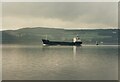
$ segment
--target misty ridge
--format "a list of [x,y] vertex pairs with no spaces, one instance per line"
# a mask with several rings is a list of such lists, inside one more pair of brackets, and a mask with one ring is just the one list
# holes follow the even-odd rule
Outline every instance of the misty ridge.
[[99,44],[108,45],[117,45],[118,43],[118,32],[120,29],[119,30],[117,29],[80,29],[82,30],[74,29],[68,29],[52,28],[46,28],[40,27],[36,27],[34,28],[24,28],[16,30],[8,30],[0,31],[2,33],[1,37],[2,37],[1,43],[4,44],[20,44],[33,45],[31,44],[36,45],[34,44],[38,45],[38,44],[42,45],[42,41],[41,40],[46,38],[46,34],[47,35],[47,39],[51,40],[60,41],[72,41],[73,37],[75,37],[77,35],[79,36],[83,43],[84,44],[95,44],[96,42],[96,40]]

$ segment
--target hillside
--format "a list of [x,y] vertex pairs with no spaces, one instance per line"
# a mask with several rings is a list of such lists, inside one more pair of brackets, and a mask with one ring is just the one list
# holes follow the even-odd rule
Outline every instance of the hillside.
[[85,44],[95,44],[96,40],[97,41],[102,44],[117,44],[118,42],[118,30],[116,29],[95,29],[89,30],[91,29],[87,30],[70,30],[50,28],[45,28],[37,27],[35,28],[26,28],[15,30],[10,30],[2,31],[2,43],[5,44],[42,44],[41,39],[46,38],[46,34],[49,40],[53,40],[68,41],[72,41],[72,38],[77,35],[79,35],[84,45]]

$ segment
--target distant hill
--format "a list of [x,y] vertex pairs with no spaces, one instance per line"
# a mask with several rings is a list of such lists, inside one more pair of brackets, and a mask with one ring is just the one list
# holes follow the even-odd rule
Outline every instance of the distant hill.
[[9,30],[1,31],[2,33],[2,43],[5,44],[42,44],[42,43],[41,39],[46,38],[46,34],[49,40],[71,41],[73,40],[71,39],[77,35],[79,35],[84,45],[85,44],[95,44],[96,42],[97,41],[102,44],[117,44],[118,42],[118,29],[94,29],[82,30],[84,29],[80,30],[76,30],[62,29],[48,28],[37,27],[35,28],[26,28],[15,30]]

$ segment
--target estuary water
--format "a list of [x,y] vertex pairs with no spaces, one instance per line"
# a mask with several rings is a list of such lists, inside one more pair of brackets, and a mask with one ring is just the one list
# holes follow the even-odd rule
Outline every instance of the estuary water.
[[82,45],[81,47],[69,46],[39,46],[26,45],[28,46],[22,45],[3,45],[2,48],[2,79],[5,80],[118,80],[118,46],[114,45],[101,45],[95,46],[97,45]]

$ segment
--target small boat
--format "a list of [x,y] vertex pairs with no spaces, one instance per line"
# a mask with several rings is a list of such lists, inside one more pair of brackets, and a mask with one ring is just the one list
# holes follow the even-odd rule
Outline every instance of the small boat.
[[46,39],[42,39],[43,45],[61,45],[65,46],[63,45],[68,46],[81,46],[82,42],[79,37],[75,37],[74,36],[73,41],[69,42],[65,41],[51,41]]
[[96,45],[99,45],[97,41],[96,40]]

